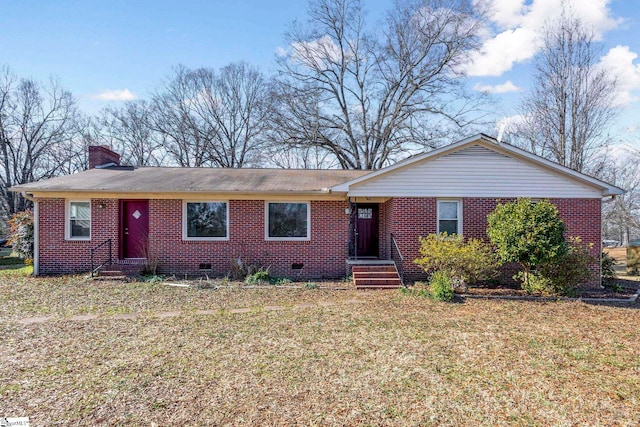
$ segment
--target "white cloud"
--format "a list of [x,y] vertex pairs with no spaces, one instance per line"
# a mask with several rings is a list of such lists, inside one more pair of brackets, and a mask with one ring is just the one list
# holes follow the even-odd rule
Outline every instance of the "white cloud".
[[640,90],[640,64],[634,64],[634,60],[638,59],[638,54],[631,51],[628,46],[621,46],[619,45],[609,50],[606,55],[601,58],[600,65],[606,69],[611,71],[617,77],[617,92],[615,98],[615,104],[619,106],[624,106],[639,99],[638,95],[632,92]]
[[[521,0],[490,0],[491,21],[499,31],[495,36],[486,39],[480,53],[473,56],[466,69],[470,76],[498,76],[510,70],[514,64],[523,62],[533,57],[539,48],[539,38],[546,23],[559,18],[562,12],[562,7],[557,0],[534,0],[528,4]],[[622,21],[611,17],[608,5],[611,0],[565,0],[564,3],[569,10],[595,31],[596,39],[601,39],[604,33],[617,25]]]
[[114,90],[105,90],[98,94],[93,96],[93,98],[105,101],[129,101],[137,99],[137,96],[127,89],[118,89]]
[[484,85],[480,83],[476,84],[473,89],[480,92],[496,94],[500,94],[514,92],[518,92],[523,89],[514,84],[509,80],[503,84],[493,85]]
[[[325,35],[317,39],[307,42],[295,42],[291,44],[291,57],[302,64],[312,68],[319,68],[331,62],[337,62],[341,59],[342,55],[341,49],[334,42],[330,36]],[[346,51],[345,57],[350,56]]]
[[517,29],[504,31],[493,38],[486,41],[479,53],[472,55],[472,59],[467,69],[468,74],[472,76],[499,76],[511,69],[514,63],[524,61],[532,57],[537,50],[536,41],[537,36],[536,32],[526,28],[515,28]]
[[280,46],[278,46],[275,50],[275,54],[279,57],[287,57],[288,55],[288,51],[284,48]]
[[513,28],[520,25],[525,7],[524,0],[493,0],[490,7],[491,17],[494,22],[502,28]]

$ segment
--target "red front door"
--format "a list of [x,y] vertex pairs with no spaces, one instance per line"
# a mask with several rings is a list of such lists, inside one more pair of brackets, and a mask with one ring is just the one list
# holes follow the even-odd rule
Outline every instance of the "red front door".
[[148,213],[148,200],[138,200],[126,201],[121,201],[121,207],[122,223],[121,228],[122,258],[146,258],[148,241],[149,222]]
[[355,219],[356,225],[356,233],[357,257],[378,257],[378,251],[379,247],[378,242],[378,204],[358,204],[356,210],[356,215]]

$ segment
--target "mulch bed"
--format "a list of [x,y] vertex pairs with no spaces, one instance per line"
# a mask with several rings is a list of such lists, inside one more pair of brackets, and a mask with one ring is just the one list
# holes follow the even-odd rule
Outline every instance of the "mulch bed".
[[[615,292],[609,288],[601,289],[578,290],[575,297],[580,298],[591,298],[614,299],[628,299],[635,295],[638,288],[624,287],[623,288],[622,292]],[[524,297],[541,296],[541,295],[530,294],[523,290],[509,287],[469,287],[465,293],[466,295],[489,296],[520,296]]]

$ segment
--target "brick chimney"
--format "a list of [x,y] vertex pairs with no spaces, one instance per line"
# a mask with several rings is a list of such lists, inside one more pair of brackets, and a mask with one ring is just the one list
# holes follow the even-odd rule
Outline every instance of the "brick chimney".
[[89,156],[89,170],[105,164],[113,163],[119,166],[120,164],[120,155],[111,150],[105,146],[88,146]]

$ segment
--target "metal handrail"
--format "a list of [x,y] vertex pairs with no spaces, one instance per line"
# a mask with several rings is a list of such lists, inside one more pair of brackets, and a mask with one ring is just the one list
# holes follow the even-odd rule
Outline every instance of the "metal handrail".
[[[391,254],[391,259],[395,262],[402,285],[404,286],[404,258],[401,252],[398,244],[393,233],[390,233],[391,243],[392,243]],[[398,263],[395,258],[394,253],[394,247],[397,254],[400,262]]]
[[[107,264],[112,264],[112,239],[110,238],[100,244],[90,250],[91,275],[92,278],[98,270],[102,267]],[[108,258],[100,263],[100,265],[95,266],[95,254],[99,249],[107,244],[108,252]]]

